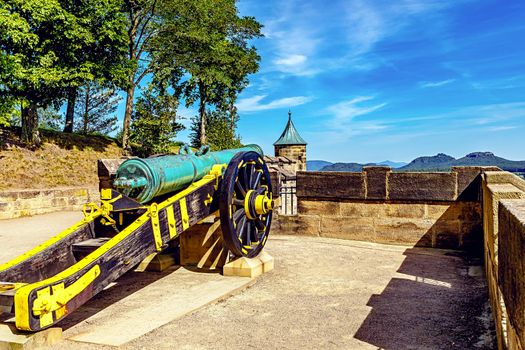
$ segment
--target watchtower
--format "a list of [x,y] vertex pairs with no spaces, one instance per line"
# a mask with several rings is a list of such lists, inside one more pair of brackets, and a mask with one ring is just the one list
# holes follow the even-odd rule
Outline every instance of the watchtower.
[[283,132],[279,138],[274,144],[276,157],[283,156],[297,161],[295,171],[306,171],[306,141],[300,136],[293,123],[291,110],[288,112],[289,118],[287,124]]

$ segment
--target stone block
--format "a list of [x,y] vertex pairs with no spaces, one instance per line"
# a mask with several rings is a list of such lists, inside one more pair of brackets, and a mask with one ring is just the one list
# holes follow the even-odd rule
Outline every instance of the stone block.
[[390,200],[417,201],[454,201],[456,198],[456,189],[457,173],[389,173],[388,178],[388,195]]
[[354,218],[378,218],[386,215],[386,209],[387,205],[383,203],[359,202],[340,202],[340,210],[341,216],[346,217],[350,220]]
[[477,201],[481,200],[481,175],[483,170],[500,170],[496,167],[467,166],[466,166],[456,166],[451,168],[453,172],[457,173],[458,189],[458,200]]
[[385,214],[387,217],[404,218],[424,218],[426,211],[426,204],[410,203],[389,203],[385,205]]
[[10,324],[0,323],[0,349],[13,350],[22,350],[39,349],[50,346],[59,342],[62,341],[62,329],[55,327],[50,328],[34,333],[18,331],[14,325]]
[[365,180],[364,173],[338,172],[297,172],[297,198],[315,198],[338,199],[365,199]]
[[374,200],[387,200],[387,179],[388,175],[391,171],[391,167],[379,166],[368,166],[363,169],[365,174],[366,180],[366,198]]
[[299,215],[297,216],[279,216],[275,223],[272,223],[272,228],[274,224],[280,234],[302,235],[313,236],[319,236],[320,232],[321,217],[317,215]]
[[176,259],[174,254],[164,253],[153,253],[144,259],[138,266],[135,270],[140,272],[147,271],[160,272],[164,271],[168,268],[176,264]]
[[298,199],[298,213],[308,215],[319,215],[336,216],[340,215],[340,207],[342,203],[331,201],[314,200]]
[[22,190],[18,192],[18,198],[21,199],[32,199],[37,197],[40,196],[41,192],[38,190]]
[[227,263],[223,267],[223,276],[231,276],[248,277],[253,278],[270,271],[274,269],[274,259],[267,253],[263,251],[257,257],[251,258],[242,257]]
[[452,202],[448,203],[428,203],[426,206],[426,213],[425,217],[428,218],[437,220],[445,214],[452,204]]
[[428,247],[432,246],[432,235],[431,230],[433,222],[432,220],[408,218],[384,218],[377,221],[375,227],[376,235],[376,239],[378,242],[402,244],[413,244],[419,246],[424,246]]
[[202,269],[215,270],[221,268],[226,262],[228,253],[223,244],[222,233],[220,226],[220,221],[213,216],[209,216],[208,223],[206,219],[201,223],[193,226],[180,235],[180,264],[183,266],[192,266]]
[[353,240],[370,241],[374,242],[376,238],[373,219],[365,218],[331,217],[321,217],[320,236],[325,237],[345,239]]

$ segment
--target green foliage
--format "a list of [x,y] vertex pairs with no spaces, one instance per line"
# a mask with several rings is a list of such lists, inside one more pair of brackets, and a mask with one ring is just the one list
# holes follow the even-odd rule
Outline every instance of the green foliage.
[[135,111],[132,117],[132,121],[130,133],[130,141],[132,145],[134,153],[142,157],[145,157],[156,154],[168,153],[170,149],[174,144],[173,140],[176,136],[177,132],[184,128],[181,124],[177,122],[177,115],[178,99],[174,96],[164,91],[160,91],[150,88],[137,100]]
[[37,108],[46,108],[52,103],[63,99],[68,87],[80,85],[84,81],[94,79],[101,71],[111,78],[114,74],[108,72],[108,67],[112,67],[113,55],[124,55],[121,49],[127,45],[126,38],[125,18],[120,9],[119,0],[86,0],[82,1],[50,0],[2,0],[0,4],[0,94],[24,100],[23,106],[22,131],[24,140],[30,142],[37,140],[36,129],[38,122]]
[[[214,151],[235,148],[241,147],[242,145],[239,135],[235,135],[235,129],[231,129],[231,121],[229,115],[223,111],[219,110],[215,110],[206,112],[207,136],[207,142],[213,152]],[[193,118],[192,123],[190,137],[191,145],[194,147],[200,147],[200,117],[197,116]]]
[[0,127],[13,126],[18,124],[20,119],[20,106],[16,103],[14,99],[0,99]]
[[261,36],[261,25],[252,17],[239,17],[235,0],[220,0],[216,1],[208,0],[199,1],[189,0],[179,0],[166,3],[179,5],[161,7],[160,12],[165,20],[161,31],[156,37],[154,42],[158,50],[157,54],[157,60],[167,65],[180,67],[190,77],[177,86],[177,90],[185,99],[187,107],[199,101],[199,115],[201,119],[200,142],[205,141],[206,133],[204,129],[206,117],[206,110],[208,103],[222,110],[230,110],[230,120],[235,121],[237,117],[233,104],[238,94],[247,85],[247,76],[257,71],[260,58],[257,54],[255,47],[249,45],[249,41]]
[[93,82],[89,82],[80,89],[75,108],[76,121],[75,130],[84,134],[96,134],[107,135],[117,129],[117,118],[115,114],[121,99],[116,93],[115,88],[101,86]]

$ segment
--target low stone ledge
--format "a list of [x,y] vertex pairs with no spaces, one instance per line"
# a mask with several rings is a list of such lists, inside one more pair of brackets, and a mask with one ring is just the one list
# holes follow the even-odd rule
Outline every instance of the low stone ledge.
[[36,215],[59,211],[80,210],[86,202],[99,202],[99,193],[96,188],[74,187],[69,188],[44,189],[40,190],[18,190],[0,191],[0,219],[11,219],[20,217]]

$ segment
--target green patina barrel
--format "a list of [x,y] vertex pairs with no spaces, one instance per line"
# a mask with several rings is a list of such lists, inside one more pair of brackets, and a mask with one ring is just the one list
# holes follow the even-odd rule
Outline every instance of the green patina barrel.
[[126,160],[118,168],[113,186],[122,193],[142,203],[146,203],[158,196],[183,189],[208,174],[215,164],[228,164],[235,155],[240,152],[254,151],[263,156],[263,151],[259,146],[253,144],[241,148],[212,152],[208,152],[206,148],[193,153],[189,147],[183,146],[179,155],[166,155],[142,159],[138,158]]

